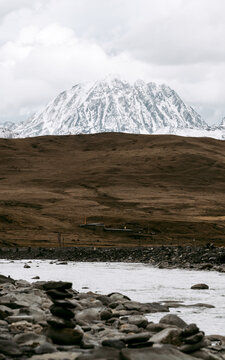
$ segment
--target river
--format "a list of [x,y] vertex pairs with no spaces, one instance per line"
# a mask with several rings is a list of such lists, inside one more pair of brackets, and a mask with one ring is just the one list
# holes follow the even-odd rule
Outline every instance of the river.
[[[55,280],[72,281],[74,289],[85,292],[90,291],[106,294],[112,292],[120,292],[127,295],[133,300],[144,302],[149,302],[178,301],[184,305],[192,305],[198,303],[212,304],[216,308],[196,307],[198,306],[171,308],[170,312],[179,316],[188,323],[196,323],[207,335],[214,334],[225,335],[225,273],[221,273],[206,271],[200,271],[177,269],[159,269],[146,264],[134,263],[111,263],[69,262],[65,265],[50,264],[50,260],[41,261],[39,260],[32,260],[28,269],[24,268],[24,264],[29,262],[24,260],[16,261],[0,260],[0,273],[7,276],[9,275],[15,279],[21,279],[32,281],[32,277],[39,275],[40,280]],[[190,287],[198,283],[205,283],[209,286],[209,290],[191,290]],[[157,322],[165,313],[148,314],[149,321]]]

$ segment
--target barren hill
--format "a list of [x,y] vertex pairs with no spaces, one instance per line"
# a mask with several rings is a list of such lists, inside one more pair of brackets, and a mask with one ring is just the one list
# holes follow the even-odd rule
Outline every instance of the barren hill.
[[[62,233],[66,245],[89,245],[94,246],[166,244],[194,244],[212,242],[219,245],[224,245],[225,234],[225,142],[207,138],[188,138],[166,135],[135,135],[115,133],[103,133],[105,134],[66,136],[52,136],[22,139],[0,139],[0,245],[57,246],[58,232]],[[101,227],[90,229],[79,226],[86,220],[88,224],[94,222],[104,223],[107,228],[120,228],[133,229],[130,233],[126,231],[106,231]]]

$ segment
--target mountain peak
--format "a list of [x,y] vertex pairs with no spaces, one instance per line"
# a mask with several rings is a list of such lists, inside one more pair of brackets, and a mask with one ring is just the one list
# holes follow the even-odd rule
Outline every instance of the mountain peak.
[[[159,85],[153,82],[146,82],[142,80],[137,80],[133,83],[124,79],[119,75],[110,74],[101,80],[87,83],[76,84],[70,89],[62,92],[46,106],[44,110],[40,111],[27,121],[16,125],[13,131],[16,137],[27,137],[47,135],[88,134],[103,132],[122,132],[142,134],[165,133],[169,133],[176,134],[181,132],[181,135],[190,134],[195,137],[195,133],[201,134],[201,131],[205,131],[207,125],[200,116],[193,108],[185,104],[174,90],[165,84]],[[193,128],[195,131],[193,135]]]

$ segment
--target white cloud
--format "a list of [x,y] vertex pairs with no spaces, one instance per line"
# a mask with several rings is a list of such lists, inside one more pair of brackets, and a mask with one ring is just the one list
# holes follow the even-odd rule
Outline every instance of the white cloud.
[[195,106],[209,122],[219,122],[224,113],[225,71],[225,49],[224,45],[225,31],[224,15],[225,7],[225,0],[109,0],[0,0],[0,115],[0,121],[11,118],[15,120],[21,116],[26,118],[29,114],[43,106],[59,92],[81,81],[95,80],[110,73],[118,73],[129,79],[142,78],[147,81],[153,81],[166,83],[175,89],[185,101]]
[[55,24],[51,24],[44,28],[40,29],[33,27],[23,28],[18,35],[18,39],[13,42],[7,42],[0,49],[0,74],[5,86],[0,88],[0,95],[1,99],[0,108],[1,112],[6,119],[8,114],[16,117],[17,113],[27,116],[33,111],[38,108],[54,96],[60,91],[71,86],[77,82],[95,80],[104,76],[111,72],[124,74],[131,78],[135,72],[139,77],[144,77],[144,70],[146,66],[134,60],[130,59],[129,55],[124,53],[113,57],[106,54],[102,47],[90,41],[78,39],[72,30]]

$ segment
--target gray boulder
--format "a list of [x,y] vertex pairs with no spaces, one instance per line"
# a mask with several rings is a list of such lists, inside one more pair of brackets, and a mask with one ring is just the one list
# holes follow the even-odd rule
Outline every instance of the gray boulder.
[[131,324],[135,325],[142,328],[146,328],[146,327],[148,324],[148,320],[145,316],[141,315],[133,315],[128,317],[128,323]]
[[166,329],[165,329],[152,336],[150,339],[151,342],[155,343],[170,344],[178,346],[182,344],[182,340],[181,336],[182,330],[177,328],[168,328]]
[[170,314],[166,315],[162,318],[160,319],[159,323],[167,324],[172,325],[174,325],[182,329],[186,327],[187,325],[187,323],[185,322],[180,318],[176,315],[174,314]]

